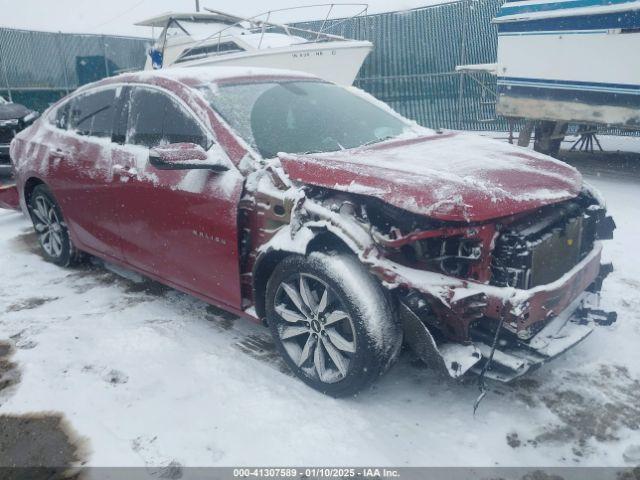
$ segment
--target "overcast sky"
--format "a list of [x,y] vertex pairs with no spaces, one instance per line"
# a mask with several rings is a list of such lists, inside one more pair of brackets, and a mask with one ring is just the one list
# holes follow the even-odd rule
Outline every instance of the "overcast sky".
[[[134,22],[168,11],[195,11],[195,0],[0,0],[0,26],[4,27],[51,31],[116,34],[142,36],[150,36],[150,29],[132,26]],[[317,3],[331,0],[316,1],[283,0],[200,0],[201,7],[208,7],[245,16],[255,15],[266,10]],[[369,0],[370,12],[403,10],[434,3],[439,3],[443,0]],[[297,18],[303,20],[309,18]]]

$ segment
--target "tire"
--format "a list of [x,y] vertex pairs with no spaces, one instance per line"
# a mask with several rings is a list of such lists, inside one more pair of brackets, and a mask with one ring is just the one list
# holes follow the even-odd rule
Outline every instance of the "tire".
[[63,267],[74,265],[82,261],[84,255],[73,245],[60,208],[49,188],[43,184],[35,186],[29,200],[29,211],[40,246],[43,255],[46,260]]
[[266,292],[266,317],[276,346],[293,373],[312,388],[334,397],[354,395],[372,383],[389,368],[397,357],[402,343],[402,331],[388,297],[379,284],[354,255],[334,252],[313,252],[307,256],[291,255],[278,264],[268,282]]

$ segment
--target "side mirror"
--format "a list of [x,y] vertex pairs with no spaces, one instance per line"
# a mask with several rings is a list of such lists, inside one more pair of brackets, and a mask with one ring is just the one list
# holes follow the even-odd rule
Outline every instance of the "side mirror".
[[162,170],[176,170],[207,169],[219,172],[228,170],[228,167],[221,158],[216,158],[214,153],[208,154],[200,145],[189,143],[177,143],[157,147],[150,149],[149,158],[149,163],[156,168]]

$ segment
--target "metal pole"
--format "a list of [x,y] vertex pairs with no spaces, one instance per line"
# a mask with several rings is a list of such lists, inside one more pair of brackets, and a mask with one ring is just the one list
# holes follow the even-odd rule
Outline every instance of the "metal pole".
[[364,40],[365,40],[369,37],[367,37],[369,34],[368,28],[369,24],[368,13],[368,4],[365,8],[364,27],[365,34],[359,39]]
[[335,4],[331,4],[326,16],[317,35],[316,40],[317,42],[319,39],[320,35],[324,29],[326,23],[333,9],[334,5]]
[[199,0],[195,0],[196,8],[196,12],[200,12],[200,5]]
[[262,29],[258,47],[259,50],[261,47],[265,32],[266,28],[266,24],[269,22],[270,18],[272,12],[270,10],[268,13],[267,11],[267,16],[266,21],[262,23]]
[[3,44],[4,43],[0,42],[0,60],[2,64],[2,70],[8,96],[10,102],[13,102],[12,96],[12,92],[9,84],[5,59]]
[[67,96],[70,90],[69,87],[69,80],[67,68],[67,63],[64,57],[62,47],[62,34],[59,30],[57,38],[58,52],[61,64],[63,65],[63,71],[65,83],[65,89]]
[[[459,64],[464,65],[466,61],[466,53],[467,27],[470,8],[470,0],[464,2],[463,28],[461,40],[461,51]],[[459,81],[457,115],[457,129],[461,129],[462,123],[462,108],[464,88],[464,81],[465,73],[463,70],[459,75]]]
[[110,76],[108,64],[107,55],[106,44],[106,40],[104,35],[101,35],[102,42],[103,48],[103,56],[105,69],[105,73],[106,77]]
[[[41,67],[36,61],[36,56],[34,53],[35,50],[34,45],[34,39],[35,31],[29,31],[28,40],[29,38],[29,56],[31,60],[31,66],[32,64],[31,72],[38,72]],[[37,85],[37,80],[35,82]]]

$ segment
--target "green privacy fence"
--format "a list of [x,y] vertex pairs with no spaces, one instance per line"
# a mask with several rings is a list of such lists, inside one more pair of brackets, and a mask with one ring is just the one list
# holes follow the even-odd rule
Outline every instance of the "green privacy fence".
[[[457,129],[506,131],[510,128],[506,120],[495,116],[496,78],[483,72],[467,73],[456,71],[456,66],[496,62],[497,29],[491,22],[504,0],[457,0],[453,2],[399,12],[384,13],[349,19],[323,20],[297,23],[296,26],[338,34],[349,38],[370,40],[374,45],[374,50],[364,63],[355,84],[386,102],[406,116],[425,126]],[[149,42],[145,39],[113,36],[49,33],[0,28],[0,95],[11,95],[14,100],[40,110],[70,91],[85,83],[125,71],[143,69]],[[606,133],[631,133],[609,129]]]
[[42,110],[49,104],[81,85],[126,71],[143,69],[149,41],[144,39],[114,36],[53,33],[0,28],[0,94],[35,109]]
[[[449,3],[405,11],[357,17],[345,22],[337,20],[325,24],[324,31],[352,38],[372,41],[374,50],[364,64],[355,84],[391,105],[400,112],[425,126],[474,130],[507,130],[508,126],[505,119],[495,119],[495,78],[485,73],[464,73],[456,70],[457,65],[492,63],[496,60],[497,30],[491,22],[501,5],[502,0],[462,0]],[[322,20],[298,24],[311,29],[322,28]]]
[[[485,72],[456,70],[456,66],[495,63],[497,56],[497,28],[492,22],[504,0],[456,0],[446,3],[399,12],[384,13],[343,20],[304,22],[296,25],[314,30],[324,27],[323,31],[355,39],[372,41],[375,49],[365,62],[355,82],[356,85],[391,105],[395,110],[427,127],[507,132],[510,128],[509,121],[495,114],[496,94],[496,77]],[[623,135],[640,135],[640,132],[605,127],[600,133]],[[572,125],[569,133],[575,133],[578,125]],[[517,124],[512,127],[517,131],[521,125]]]
[[[490,121],[494,116],[494,99],[490,90],[495,88],[495,80],[488,75],[481,80],[489,86],[489,91],[468,76],[454,70],[458,64],[494,62],[497,34],[490,22],[502,0],[461,0],[450,3],[406,11],[358,17],[349,21],[335,20],[324,24],[325,31],[351,38],[371,40],[376,47],[365,63],[355,84],[387,102],[402,113],[424,125],[437,127],[475,129],[507,129],[505,121]],[[145,39],[98,35],[86,35],[38,32],[0,28],[0,93],[40,111],[61,96],[83,84],[124,71],[143,69],[149,42]],[[315,29],[321,29],[323,21],[298,24]]]

